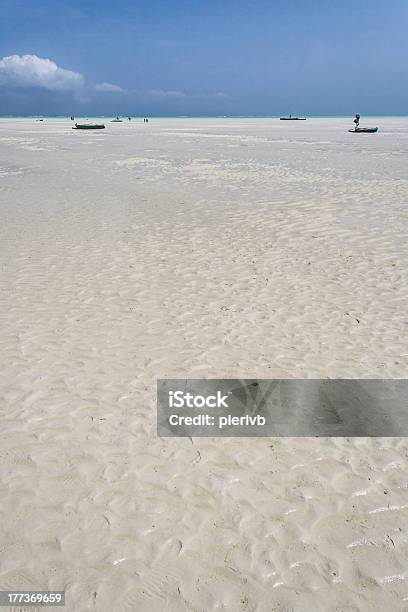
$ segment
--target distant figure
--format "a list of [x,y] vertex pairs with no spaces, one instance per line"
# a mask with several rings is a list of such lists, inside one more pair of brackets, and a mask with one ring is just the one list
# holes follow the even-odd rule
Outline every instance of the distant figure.
[[74,116],[71,116],[70,120],[71,118],[71,121],[74,121]]
[[128,120],[131,121],[131,117],[128,117]]
[[148,118],[146,118],[146,123],[148,123]]
[[354,121],[355,125],[355,126],[356,131],[359,126],[360,118],[360,114],[358,113],[356,113]]

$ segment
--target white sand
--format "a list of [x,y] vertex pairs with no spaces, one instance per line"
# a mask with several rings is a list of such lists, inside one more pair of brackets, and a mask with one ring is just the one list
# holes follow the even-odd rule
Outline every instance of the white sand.
[[343,377],[390,378],[407,376],[408,283],[407,196],[408,119],[367,119],[366,124],[381,125],[377,135],[349,135],[350,120],[338,119],[309,120],[300,124],[266,120],[156,120],[107,124],[107,130],[91,133],[72,130],[68,120],[0,120],[1,292],[0,589],[66,589],[66,611],[197,612],[403,610],[408,608],[408,467],[406,439],[160,439],[156,437],[155,384],[158,377]]

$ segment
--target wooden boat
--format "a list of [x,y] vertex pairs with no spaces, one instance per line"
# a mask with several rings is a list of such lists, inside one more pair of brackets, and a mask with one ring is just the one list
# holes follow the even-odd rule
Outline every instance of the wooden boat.
[[348,130],[349,132],[354,133],[374,133],[378,131],[378,127],[358,127],[360,128],[350,129]]
[[294,117],[290,115],[286,117],[280,117],[280,120],[293,121],[306,120],[306,118],[304,117]]
[[105,125],[103,124],[77,124],[76,122],[75,127],[71,128],[74,129],[82,129],[86,130],[93,129],[105,129]]

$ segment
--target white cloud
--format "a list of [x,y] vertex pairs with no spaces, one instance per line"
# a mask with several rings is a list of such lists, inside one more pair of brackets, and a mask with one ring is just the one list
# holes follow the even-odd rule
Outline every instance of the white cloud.
[[94,89],[98,91],[105,92],[117,93],[124,92],[124,89],[117,85],[106,82],[102,82],[104,83],[95,84]]
[[147,95],[153,99],[158,99],[158,100],[162,99],[171,98],[185,98],[186,94],[185,93],[181,91],[169,90],[150,90],[145,92]]
[[223,92],[216,92],[202,97],[207,97],[210,99],[220,99],[220,100],[229,98],[229,95]]
[[149,99],[153,101],[158,101],[167,99],[170,100],[184,99],[199,100],[228,100],[230,96],[223,92],[205,93],[196,93],[188,94],[179,90],[165,90],[156,89],[152,90],[133,91],[140,97]]
[[88,101],[92,90],[100,92],[117,93],[125,92],[120,86],[106,82],[99,83],[95,85],[86,83],[84,76],[80,73],[59,67],[54,61],[46,58],[42,58],[35,55],[13,55],[0,58],[0,85],[23,88],[41,87],[53,91],[69,91],[73,92],[76,98],[83,101]]
[[85,82],[83,76],[79,73],[59,67],[54,61],[46,58],[41,58],[35,55],[12,55],[0,58],[0,83],[8,84],[17,87],[42,87],[50,90],[54,90],[58,91],[67,90],[77,91],[83,87]]
[[21,88],[40,87],[53,91],[71,91],[79,101],[88,101],[95,96],[95,92],[106,93],[123,93],[132,94],[141,100],[154,102],[158,102],[167,100],[172,101],[192,99],[199,100],[219,100],[228,99],[228,95],[222,92],[217,92],[206,94],[188,94],[179,90],[169,90],[159,89],[128,91],[118,85],[107,82],[94,84],[86,82],[84,76],[80,73],[59,67],[53,60],[32,55],[16,55],[0,58],[0,84]]
[[223,92],[215,92],[213,93],[201,93],[193,94],[192,98],[193,97],[197,99],[206,100],[226,100],[230,98],[231,97],[227,94]]

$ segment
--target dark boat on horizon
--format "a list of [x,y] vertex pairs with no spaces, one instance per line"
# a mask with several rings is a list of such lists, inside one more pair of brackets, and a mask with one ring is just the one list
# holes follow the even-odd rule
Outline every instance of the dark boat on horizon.
[[375,133],[378,131],[378,127],[358,127],[356,128],[347,130],[351,133]]
[[100,129],[105,129],[105,125],[103,124],[77,124],[76,122],[75,127],[71,128],[73,129],[77,129],[88,130],[93,129],[91,130]]
[[306,120],[306,117],[300,117],[289,115],[290,116],[280,117],[280,120],[293,121]]

